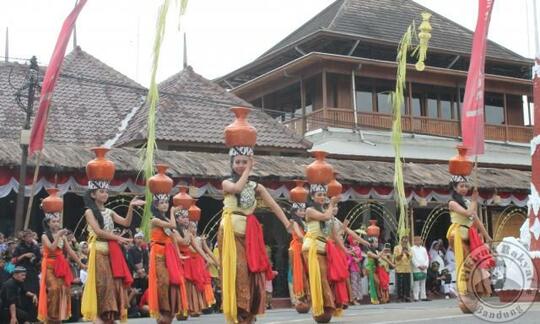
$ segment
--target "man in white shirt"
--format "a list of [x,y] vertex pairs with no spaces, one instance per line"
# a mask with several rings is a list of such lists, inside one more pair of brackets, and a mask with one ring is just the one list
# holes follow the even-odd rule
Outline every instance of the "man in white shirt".
[[421,236],[415,236],[413,241],[414,245],[411,250],[412,254],[412,259],[413,282],[413,296],[415,303],[421,299],[423,301],[428,301],[426,294],[426,286],[427,270],[429,266],[429,257],[426,248],[423,246]]

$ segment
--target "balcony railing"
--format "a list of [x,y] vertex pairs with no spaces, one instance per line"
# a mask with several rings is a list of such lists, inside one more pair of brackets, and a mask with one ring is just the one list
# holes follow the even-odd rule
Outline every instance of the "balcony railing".
[[[460,136],[460,125],[458,120],[445,120],[432,118],[421,116],[402,116],[402,128],[403,132],[431,135],[456,138]],[[305,132],[327,127],[354,128],[354,112],[348,109],[332,108],[320,109],[306,115],[305,120]],[[485,124],[485,139],[490,140],[516,142],[528,143],[532,138],[532,127],[512,125],[495,125]],[[358,112],[358,127],[377,129],[392,129],[392,115],[379,113]],[[282,122],[282,123],[302,136],[303,126],[303,119],[301,117]]]

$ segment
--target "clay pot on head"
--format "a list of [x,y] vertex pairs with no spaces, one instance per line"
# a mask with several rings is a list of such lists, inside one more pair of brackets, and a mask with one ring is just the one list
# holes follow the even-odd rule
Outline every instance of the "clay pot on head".
[[96,147],[91,149],[95,154],[96,158],[88,162],[86,166],[87,179],[92,180],[111,181],[114,177],[115,170],[115,166],[113,162],[109,160],[105,157],[106,153],[111,149],[103,147]]
[[247,122],[247,116],[251,110],[250,108],[242,107],[232,107],[231,110],[235,115],[236,118],[235,121],[226,127],[224,132],[225,140],[226,147],[246,146],[251,147],[255,146],[256,142],[257,132],[255,128]]
[[448,169],[450,174],[456,175],[467,176],[471,174],[473,167],[473,162],[467,158],[467,148],[461,145],[459,145],[456,147],[458,151],[458,155],[455,156],[449,160]]
[[306,175],[307,179],[310,184],[328,184],[332,180],[334,171],[332,166],[324,160],[327,154],[327,153],[323,151],[313,151],[312,153],[316,160],[306,167]]
[[180,192],[173,197],[173,205],[176,207],[180,207],[184,209],[188,209],[192,206],[193,198],[188,194],[187,193],[188,187],[184,186],[180,186]]
[[49,196],[43,199],[42,202],[41,206],[44,212],[47,213],[57,213],[62,212],[63,208],[63,199],[58,196],[59,189],[57,188],[48,188],[46,190],[49,195]]
[[375,219],[371,219],[369,220],[370,224],[368,227],[366,232],[368,237],[379,237],[380,233],[380,229],[377,225],[377,220]]
[[150,192],[154,194],[168,194],[172,189],[173,184],[173,180],[168,176],[165,173],[168,167],[167,165],[163,164],[156,164],[156,166],[158,173],[148,179],[148,184]]
[[343,188],[342,184],[337,181],[336,178],[337,173],[334,173],[334,178],[328,183],[328,187],[327,192],[328,197],[332,197],[341,195]]
[[190,221],[197,222],[200,220],[201,213],[201,209],[196,205],[197,200],[193,199],[192,204],[189,208],[188,211],[188,216]]
[[296,186],[292,189],[290,191],[290,200],[293,202],[300,203],[304,203],[307,201],[308,195],[309,194],[307,190],[304,186],[305,181],[303,180],[295,180]]

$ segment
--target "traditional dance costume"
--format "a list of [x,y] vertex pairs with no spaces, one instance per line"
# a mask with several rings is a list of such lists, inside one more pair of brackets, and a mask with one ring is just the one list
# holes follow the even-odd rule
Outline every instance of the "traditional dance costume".
[[[128,298],[127,291],[133,280],[125,259],[124,254],[118,242],[114,240],[109,241],[98,238],[96,234],[91,227],[88,227],[89,236],[88,237],[89,248],[88,269],[88,274],[83,293],[81,311],[86,320],[92,321],[99,317],[103,320],[116,320],[127,321]],[[106,209],[101,212],[103,219],[103,226],[102,230],[107,231],[112,233],[114,229],[114,224],[112,216],[113,210]]]
[[43,322],[68,320],[71,315],[71,292],[70,288],[73,280],[71,269],[64,255],[64,240],[62,237],[58,243],[56,249],[52,250],[43,245],[43,256],[41,270],[40,292],[38,302],[38,320]]

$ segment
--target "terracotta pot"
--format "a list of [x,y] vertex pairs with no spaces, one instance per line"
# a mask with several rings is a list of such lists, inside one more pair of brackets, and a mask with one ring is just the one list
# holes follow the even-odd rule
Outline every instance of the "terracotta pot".
[[45,213],[55,213],[62,212],[63,208],[63,199],[58,196],[59,189],[55,188],[48,188],[46,190],[49,195],[49,196],[43,199],[42,202],[42,208]]
[[336,179],[336,175],[334,172],[334,177],[328,184],[327,195],[330,197],[341,195],[343,188],[342,184],[337,181]]
[[376,219],[372,219],[368,221],[370,222],[370,224],[367,229],[366,234],[367,232],[368,237],[379,237],[380,233],[380,229],[377,225],[377,221]]
[[295,306],[296,311],[301,314],[304,314],[309,312],[310,308],[310,304],[309,304],[305,302],[299,301]]
[[88,162],[86,166],[87,179],[92,180],[111,181],[114,177],[115,170],[115,166],[113,162],[109,160],[105,157],[106,153],[111,149],[103,147],[96,147],[91,149],[95,154],[96,158]]
[[200,220],[201,213],[201,209],[196,205],[197,200],[193,200],[191,207],[189,207],[188,212],[188,216],[190,221],[197,222]]
[[323,151],[313,151],[312,153],[316,160],[306,167],[306,175],[307,179],[310,184],[328,184],[332,180],[334,171],[332,166],[325,161],[327,153]]
[[173,184],[173,180],[168,176],[165,173],[168,167],[167,165],[163,164],[156,164],[156,166],[158,173],[148,179],[148,184],[150,192],[154,194],[168,194],[172,189]]
[[324,307],[324,313],[320,315],[316,316],[313,316],[313,319],[318,323],[328,323],[331,321],[334,310],[333,309],[328,307]]
[[193,198],[188,194],[187,193],[188,188],[184,186],[179,187],[180,191],[180,192],[173,197],[173,205],[176,207],[181,207],[184,209],[189,209],[191,206],[193,202]]
[[290,190],[290,200],[293,202],[300,203],[304,203],[308,200],[307,199],[309,193],[308,192],[304,187],[305,180],[295,180],[296,185],[297,186]]
[[473,162],[468,159],[466,155],[468,149],[465,146],[457,145],[458,154],[449,160],[448,170],[450,174],[457,175],[467,176],[471,174],[473,167]]
[[247,116],[251,110],[250,108],[242,107],[234,107],[230,110],[235,114],[236,118],[234,122],[226,127],[224,132],[225,140],[226,147],[245,146],[251,147],[255,146],[257,133],[255,128],[247,122]]

